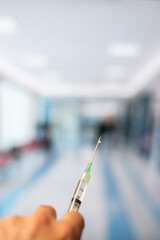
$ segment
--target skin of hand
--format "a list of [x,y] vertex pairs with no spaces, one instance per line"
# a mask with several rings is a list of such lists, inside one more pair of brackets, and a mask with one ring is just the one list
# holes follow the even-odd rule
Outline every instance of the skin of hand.
[[37,208],[32,214],[23,217],[17,216],[11,216],[0,220],[0,240],[79,240],[81,237],[82,231],[84,227],[84,221],[82,216],[78,213],[74,211],[68,212],[60,220],[56,220],[56,213],[55,209],[50,206],[46,206],[42,205]]

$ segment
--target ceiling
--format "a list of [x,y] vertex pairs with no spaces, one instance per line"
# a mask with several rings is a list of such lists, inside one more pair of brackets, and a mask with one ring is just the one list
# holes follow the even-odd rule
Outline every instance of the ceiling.
[[[160,2],[156,1],[88,1],[53,1],[49,0],[33,1],[8,0],[4,1],[0,1],[0,72],[4,77],[15,81],[31,90],[37,94],[48,96],[107,97],[111,98],[122,97],[131,97],[147,87],[159,74],[160,64]],[[124,45],[123,54],[127,46],[137,47],[131,56],[124,54],[114,55],[112,50],[115,44]],[[10,19],[12,28],[8,28],[8,32],[1,29],[1,20]]]

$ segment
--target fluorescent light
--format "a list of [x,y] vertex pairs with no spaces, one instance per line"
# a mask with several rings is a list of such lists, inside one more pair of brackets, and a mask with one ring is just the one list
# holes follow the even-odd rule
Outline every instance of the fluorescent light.
[[151,56],[149,60],[143,67],[143,68],[139,70],[136,75],[131,78],[125,85],[114,84],[110,85],[107,83],[100,83],[102,84],[96,83],[80,83],[54,82],[50,82],[50,84],[46,84],[44,80],[38,77],[37,78],[31,74],[18,67],[8,59],[0,53],[0,73],[4,78],[9,79],[37,94],[42,96],[49,97],[73,97],[96,98],[113,98],[111,99],[118,98],[129,98],[133,97],[141,91],[150,84],[155,77],[158,76],[160,67],[160,49],[157,49],[155,55]]
[[109,65],[105,67],[103,71],[104,76],[108,79],[113,80],[124,80],[124,79],[126,76],[128,72],[128,71],[125,66],[117,65]]
[[0,17],[0,34],[12,34],[16,33],[18,29],[18,25],[16,21],[14,19],[7,17]]
[[26,56],[25,63],[26,66],[32,68],[45,68],[48,64],[48,59],[45,55],[39,54],[33,54]]
[[109,46],[108,45],[106,50],[109,55],[113,57],[118,57],[122,58],[125,57],[123,58],[130,57],[135,57],[139,55],[140,54],[140,50],[139,46],[135,43],[129,42],[113,42],[113,44],[112,42]]
[[[0,53],[0,74],[5,77],[3,78],[9,79],[18,84],[24,87],[37,95],[40,95],[46,97],[63,97],[94,98],[125,98],[126,96],[126,90],[125,92],[123,85],[122,87],[112,85],[113,86],[108,86],[108,84],[90,83],[70,83],[62,82],[64,83],[58,82],[53,82],[49,84],[44,81],[44,79],[35,76],[16,66],[15,64]],[[128,94],[127,92],[127,96],[128,98]]]

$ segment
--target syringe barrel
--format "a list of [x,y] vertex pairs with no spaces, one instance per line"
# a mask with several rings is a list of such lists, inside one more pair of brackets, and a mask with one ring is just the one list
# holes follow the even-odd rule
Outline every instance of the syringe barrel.
[[78,211],[85,194],[85,192],[86,192],[90,177],[90,175],[85,172],[84,172],[78,183],[72,198],[68,211],[73,211],[71,210]]

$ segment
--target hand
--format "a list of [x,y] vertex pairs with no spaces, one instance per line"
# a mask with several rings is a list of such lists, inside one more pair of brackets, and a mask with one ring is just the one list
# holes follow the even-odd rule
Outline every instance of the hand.
[[0,220],[0,240],[79,240],[84,226],[84,221],[82,217],[79,213],[73,211],[66,213],[64,217],[60,220],[56,220],[56,213],[55,209],[49,206],[39,206],[33,213],[29,215],[24,217],[14,216],[8,217]]

